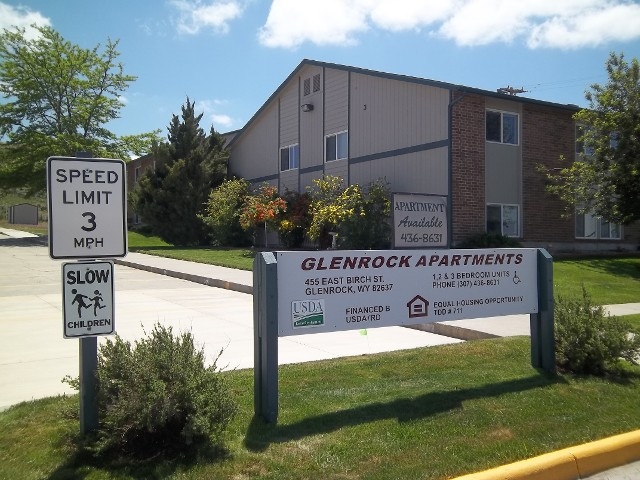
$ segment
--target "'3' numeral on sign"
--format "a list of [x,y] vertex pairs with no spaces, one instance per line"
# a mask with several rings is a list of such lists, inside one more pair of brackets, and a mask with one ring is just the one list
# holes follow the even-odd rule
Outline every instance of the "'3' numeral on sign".
[[95,215],[91,212],[84,212],[81,216],[87,219],[88,226],[81,226],[81,229],[88,232],[92,231],[96,229]]

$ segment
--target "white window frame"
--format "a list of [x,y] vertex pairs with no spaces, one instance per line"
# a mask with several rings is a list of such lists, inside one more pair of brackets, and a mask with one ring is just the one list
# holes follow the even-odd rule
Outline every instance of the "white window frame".
[[[348,130],[344,130],[336,133],[325,135],[325,162],[329,162],[334,161],[347,159],[349,154],[349,143]],[[328,141],[331,137],[335,137],[334,150],[329,149],[327,145]],[[347,142],[344,146],[345,152],[344,152],[340,152],[340,138]],[[329,153],[332,153],[334,158],[329,158]],[[343,157],[340,155],[344,153]]]
[[[520,142],[520,116],[518,113],[493,109],[485,109],[485,139],[487,142],[518,146]],[[487,116],[490,112],[496,114],[496,113],[500,115],[500,140],[491,140],[487,138]],[[504,119],[505,115],[515,118],[516,123],[515,128],[515,142],[505,141],[505,124]]]
[[[589,213],[576,213],[575,218],[575,239],[600,240],[610,240],[614,241],[621,240],[623,236],[621,224],[613,223]],[[617,236],[612,236],[612,231],[617,232]],[[581,222],[580,234],[578,227],[579,226],[579,222]],[[586,227],[588,221],[591,228]]]
[[[519,238],[521,235],[521,222],[520,205],[514,204],[488,203],[490,204],[486,204],[486,208],[485,213],[486,217],[485,226],[487,232],[490,233],[488,227],[489,207],[500,207],[500,234],[504,236],[515,238]],[[505,208],[513,208],[515,207],[517,215],[515,233],[505,233]]]
[[[280,171],[285,171],[297,169],[299,168],[300,153],[299,148],[299,143],[289,145],[280,148]],[[288,168],[283,168],[283,154],[286,150],[287,156]],[[295,152],[294,156],[291,152]]]

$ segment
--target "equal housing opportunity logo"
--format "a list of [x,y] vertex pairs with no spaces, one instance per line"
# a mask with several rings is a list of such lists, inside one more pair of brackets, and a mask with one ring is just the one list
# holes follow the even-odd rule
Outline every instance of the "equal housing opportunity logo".
[[293,324],[293,328],[299,328],[312,327],[324,325],[324,316],[325,308],[324,299],[317,299],[313,300],[292,301],[291,308],[291,316]]

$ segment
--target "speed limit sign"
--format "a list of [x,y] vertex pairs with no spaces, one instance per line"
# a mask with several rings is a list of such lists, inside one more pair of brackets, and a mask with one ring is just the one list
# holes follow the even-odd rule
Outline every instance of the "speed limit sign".
[[91,258],[107,258],[124,257],[127,252],[126,187],[125,183],[126,175],[125,164],[122,160],[114,159],[63,157],[48,157],[47,162],[47,185],[49,216],[49,254],[52,259]]

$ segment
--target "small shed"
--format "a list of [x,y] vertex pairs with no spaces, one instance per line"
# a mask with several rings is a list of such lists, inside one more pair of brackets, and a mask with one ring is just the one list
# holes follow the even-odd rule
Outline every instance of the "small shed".
[[38,208],[36,205],[25,203],[14,205],[9,207],[7,217],[9,224],[23,224],[38,225]]

